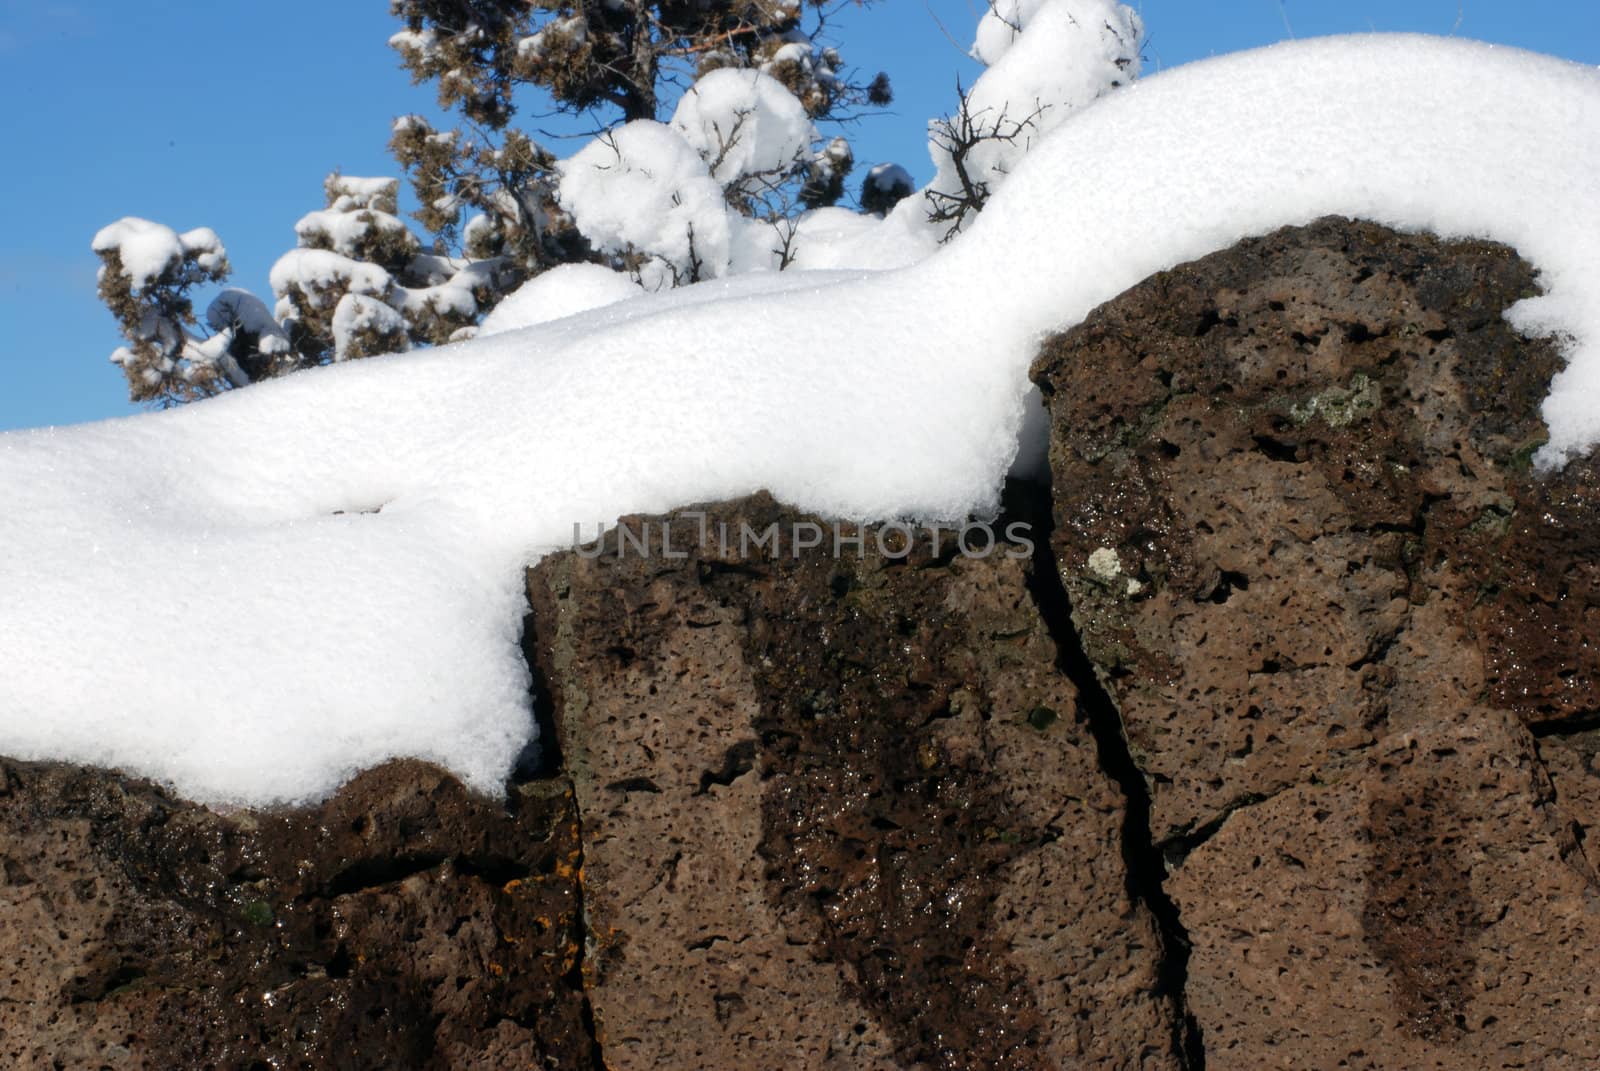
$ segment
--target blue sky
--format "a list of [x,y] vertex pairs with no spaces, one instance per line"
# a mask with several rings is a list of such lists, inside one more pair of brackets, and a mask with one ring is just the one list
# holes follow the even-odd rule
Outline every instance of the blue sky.
[[[8,164],[0,170],[4,226],[0,247],[0,429],[98,419],[131,413],[121,373],[105,359],[119,341],[113,320],[96,300],[90,238],[99,227],[123,215],[140,215],[181,229],[209,225],[221,235],[236,271],[230,283],[267,295],[266,271],[293,243],[294,220],[321,204],[321,179],[334,168],[360,176],[398,173],[384,150],[389,122],[396,113],[431,110],[431,89],[411,86],[385,42],[395,26],[384,0],[282,0],[268,5],[233,0],[171,0],[161,5],[0,0],[0,96]],[[1600,64],[1600,3],[1582,0],[1145,0],[1147,73],[1204,57],[1298,37],[1377,30],[1457,34]],[[896,160],[922,179],[930,177],[923,132],[926,119],[950,110],[957,76],[969,84],[978,71],[953,41],[969,43],[982,0],[887,0],[835,23],[846,61],[864,71],[888,70],[898,97],[890,114],[866,118],[849,131],[860,164]],[[549,142],[561,156],[576,150],[577,142]]]

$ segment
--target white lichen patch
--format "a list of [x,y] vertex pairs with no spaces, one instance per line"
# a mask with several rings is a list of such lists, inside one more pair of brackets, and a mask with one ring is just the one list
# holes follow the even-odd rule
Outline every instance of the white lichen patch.
[[1110,548],[1102,547],[1091,553],[1088,560],[1088,569],[1095,576],[1103,581],[1109,582],[1114,580],[1122,571],[1120,559],[1116,551]]

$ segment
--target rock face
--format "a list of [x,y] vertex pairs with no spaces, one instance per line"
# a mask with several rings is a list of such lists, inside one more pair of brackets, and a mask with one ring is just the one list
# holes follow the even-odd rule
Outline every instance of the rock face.
[[17,1069],[465,1069],[512,1067],[596,1068],[576,967],[581,955],[577,828],[571,794],[546,783],[515,788],[505,803],[471,799],[454,779],[420,763],[400,761],[362,775],[319,809],[283,814],[222,816],[103,770],[0,761],[0,959],[0,1065]]
[[1530,468],[1556,347],[1512,333],[1502,313],[1538,281],[1510,251],[1333,220],[1268,236],[1150,279],[1045,346],[1033,372],[1050,406],[1052,489],[1014,490],[1000,542],[901,526],[839,529],[757,497],[625,524],[593,547],[551,556],[529,572],[526,641],[546,750],[492,801],[416,761],[366,772],[320,808],[283,814],[217,814],[111,772],[0,760],[0,1065],[19,1068],[782,1069],[1586,1069],[1600,1052],[1600,879],[1592,863],[1600,801],[1600,464],[1588,457],[1547,475]]
[[1597,814],[1593,744],[1561,738],[1600,708],[1595,652],[1600,491],[1592,459],[1541,477],[1528,464],[1544,433],[1536,410],[1559,358],[1550,341],[1517,338],[1501,313],[1536,286],[1531,270],[1504,247],[1398,236],[1373,226],[1332,220],[1270,236],[1148,280],[1046,347],[1033,371],[1051,407],[1056,559],[1083,642],[1122,715],[1129,747],[1150,785],[1153,832],[1174,868],[1167,884],[1192,943],[1185,995],[1204,1037],[1208,1067],[1587,1067],[1600,1049],[1600,885],[1583,844]]
[[[554,556],[529,573],[537,662],[552,690],[564,765],[573,780],[584,830],[586,907],[594,946],[588,980],[606,1067],[986,1068],[1177,1067],[1181,1017],[1175,995],[1163,988],[1164,939],[1123,858],[1127,801],[1101,767],[1090,726],[1027,588],[1025,547],[1007,547],[983,559],[958,556],[952,532],[939,552],[924,531],[904,557],[853,549],[834,558],[832,531],[820,547],[791,553],[789,534],[812,523],[760,497],[699,514],[624,521],[633,541],[610,534],[596,557]],[[779,530],[776,551],[741,554],[735,532]],[[653,539],[648,558],[628,549]]]

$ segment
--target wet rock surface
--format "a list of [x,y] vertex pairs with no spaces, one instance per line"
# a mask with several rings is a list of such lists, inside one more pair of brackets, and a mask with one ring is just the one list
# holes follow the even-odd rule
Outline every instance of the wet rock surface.
[[905,558],[814,550],[747,554],[724,549],[717,533],[810,523],[761,497],[695,514],[623,523],[687,557],[629,555],[613,533],[594,559],[566,553],[530,571],[536,660],[552,694],[564,764],[574,780],[585,833],[585,898],[595,942],[589,985],[608,1068],[684,1066],[993,1068],[1177,1066],[1174,994],[1162,992],[1163,935],[1130,881],[1121,851],[1126,801],[1099,764],[1095,741],[1027,588],[1026,563],[998,553],[982,561],[932,549],[925,532]]
[[576,968],[582,952],[575,813],[571,793],[555,782],[514,788],[506,802],[473,799],[451,776],[418,762],[396,762],[361,775],[320,808],[289,813],[220,815],[115,773],[61,765],[0,762],[0,1032],[0,1065],[10,1068],[218,1069],[596,1067]]
[[1208,1067],[1586,1067],[1600,1048],[1600,889],[1585,846],[1596,811],[1594,749],[1582,732],[1599,707],[1595,655],[1598,472],[1592,457],[1541,475],[1528,462],[1545,435],[1537,408],[1561,359],[1552,341],[1518,337],[1502,313],[1537,286],[1533,271],[1503,246],[1397,235],[1372,225],[1329,220],[1255,240],[1148,280],[1047,345],[1032,372],[1051,406],[1056,566],[1073,604],[1073,623],[1123,719],[1129,749],[1150,786],[1153,835],[1173,868],[1165,884],[1192,944],[1184,991],[1202,1032]]

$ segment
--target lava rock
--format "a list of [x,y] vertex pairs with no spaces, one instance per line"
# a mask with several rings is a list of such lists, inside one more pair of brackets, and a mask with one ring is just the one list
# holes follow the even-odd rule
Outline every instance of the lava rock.
[[[551,692],[563,763],[574,781],[584,833],[584,895],[594,946],[588,982],[606,1065],[612,1069],[731,1066],[818,1068],[1175,1067],[1175,1000],[1162,990],[1163,943],[1154,918],[1130,884],[1121,849],[1127,802],[1102,768],[1074,686],[1056,667],[1057,649],[1028,590],[1025,548],[1007,547],[983,559],[960,556],[950,532],[937,552],[924,531],[906,556],[878,553],[880,530],[849,531],[837,557],[830,527],[759,497],[663,518],[631,518],[589,551],[549,557],[528,574],[536,661]],[[830,533],[819,548],[790,551],[790,541],[749,553],[733,533],[813,524]],[[629,550],[653,539],[651,556]]]
[[409,760],[363,773],[318,808],[284,812],[220,814],[109,770],[0,760],[0,955],[9,966],[0,980],[0,1063],[9,1068],[448,1069],[519,1066],[597,1068],[577,967],[582,955],[577,829],[572,793],[558,781],[513,787],[506,802],[474,798],[442,770]]
[[1166,885],[1192,944],[1185,989],[1211,1067],[1585,1067],[1600,1046],[1592,1000],[1600,988],[1600,884],[1583,846],[1595,816],[1591,750],[1566,741],[1600,708],[1595,619],[1600,603],[1600,492],[1593,455],[1546,473],[1530,463],[1546,436],[1538,408],[1561,361],[1555,340],[1519,337],[1503,313],[1538,287],[1534,270],[1501,245],[1394,233],[1376,225],[1331,219],[1269,235],[1151,278],[1046,344],[1032,371],[1050,409],[1055,559],[1083,644],[1121,715],[1130,751],[1149,785],[1153,832],[1172,868]]

